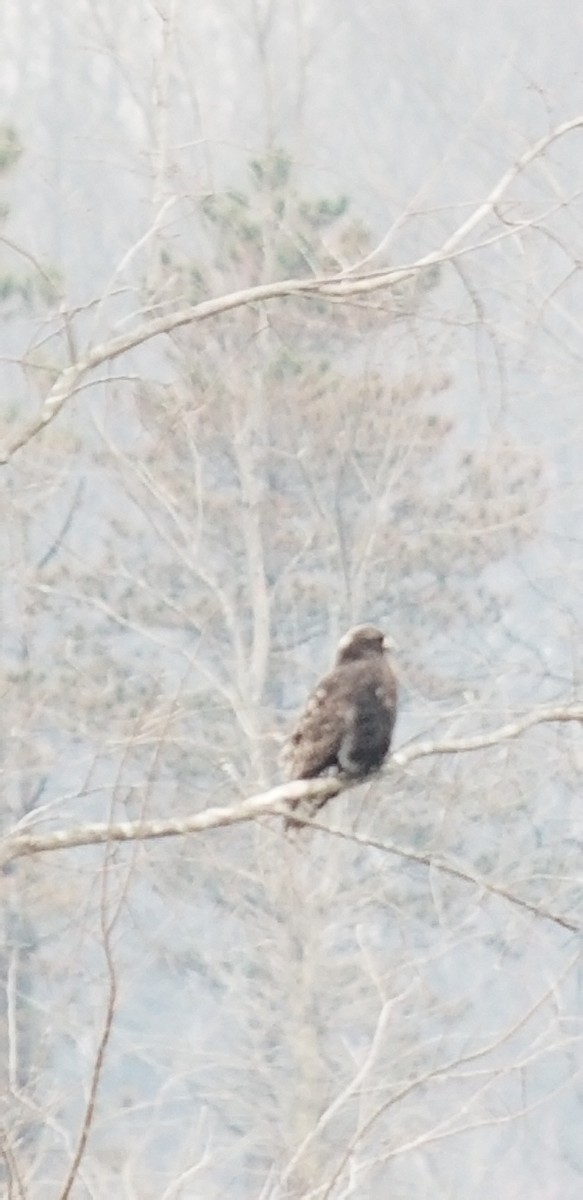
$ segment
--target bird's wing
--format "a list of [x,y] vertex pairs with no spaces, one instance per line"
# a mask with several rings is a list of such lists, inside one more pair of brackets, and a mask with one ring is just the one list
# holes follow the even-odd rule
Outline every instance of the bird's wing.
[[318,685],[310,696],[296,728],[289,741],[285,754],[287,767],[292,778],[312,778],[334,764],[343,739],[354,721],[355,710],[353,700],[346,685],[343,672],[336,671],[325,677]]

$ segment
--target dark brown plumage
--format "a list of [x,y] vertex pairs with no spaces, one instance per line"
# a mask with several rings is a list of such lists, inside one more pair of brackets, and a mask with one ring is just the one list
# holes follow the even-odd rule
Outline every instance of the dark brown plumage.
[[[386,654],[387,641],[380,630],[370,624],[352,628],[340,641],[333,670],[321,680],[312,693],[286,748],[285,757],[291,779],[310,779],[324,774],[335,773],[346,779],[361,780],[380,768],[389,750],[397,709],[397,683]],[[327,801],[311,801],[311,816]],[[285,827],[299,824],[297,820],[290,818]]]

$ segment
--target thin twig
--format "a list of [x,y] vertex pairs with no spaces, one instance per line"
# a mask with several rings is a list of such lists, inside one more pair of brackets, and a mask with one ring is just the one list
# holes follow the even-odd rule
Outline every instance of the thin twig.
[[360,845],[367,846],[409,861],[417,863],[428,868],[472,884],[515,905],[541,918],[557,924],[571,932],[583,932],[583,922],[577,923],[537,903],[526,900],[507,887],[472,871],[463,865],[437,856],[401,846],[390,840],[379,840],[309,820],[305,823],[311,827]]
[[[102,924],[103,948],[106,965],[107,983],[107,1002],[101,1032],[94,1061],[88,1097],[83,1122],[76,1150],[59,1200],[68,1200],[78,1174],[86,1149],[94,1119],[98,1093],[103,1073],[105,1058],[112,1032],[117,1000],[117,979],[111,948],[112,922],[106,922],[104,908],[106,900],[103,893],[102,898]],[[104,867],[104,879],[107,879],[108,863]]]
[[[552,985],[514,1022],[498,1035],[466,1054],[455,1057],[425,1072],[412,1080],[408,1080],[377,1107],[357,1128],[351,1140],[344,1149],[342,1156],[331,1178],[324,1187],[316,1189],[310,1195],[314,1196],[319,1193],[323,1200],[327,1199],[358,1145],[367,1135],[380,1118],[400,1101],[436,1080],[446,1078],[455,1071],[485,1058],[499,1050],[504,1045],[508,1043],[555,994],[557,982],[553,981]],[[580,955],[576,954],[567,964],[562,973],[562,979],[566,978],[578,961]],[[494,1066],[493,1071],[499,1074],[499,1068]],[[516,1069],[513,1063],[511,1070]]]

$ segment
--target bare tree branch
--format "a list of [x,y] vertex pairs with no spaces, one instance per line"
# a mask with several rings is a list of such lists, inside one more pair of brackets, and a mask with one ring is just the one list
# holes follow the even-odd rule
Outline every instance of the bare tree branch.
[[[515,1037],[516,1033],[525,1027],[535,1013],[545,1006],[549,999],[554,997],[556,990],[556,982],[550,986],[519,1019],[477,1048],[447,1061],[406,1082],[378,1106],[355,1132],[351,1140],[345,1148],[339,1163],[333,1172],[331,1179],[321,1188],[316,1189],[311,1195],[320,1194],[324,1200],[330,1196],[335,1185],[358,1145],[378,1120],[393,1106],[412,1093],[434,1081],[446,1077],[463,1066],[467,1066],[485,1059]],[[568,975],[578,961],[580,955],[576,954],[569,962],[562,974],[563,979]],[[402,1152],[402,1145],[394,1150],[393,1155]],[[499,1076],[500,1070],[497,1065],[494,1070]],[[513,1064],[510,1070],[516,1069],[516,1064]]]
[[[248,821],[266,815],[289,815],[290,807],[299,801],[317,799],[321,801],[327,800],[355,785],[349,781],[331,777],[288,782],[233,805],[208,808],[187,818],[172,818],[115,823],[101,822],[43,834],[17,834],[6,837],[0,855],[3,864],[16,858],[62,849],[115,842],[157,839],[199,833],[206,830]],[[583,705],[537,710],[488,734],[456,740],[413,743],[395,754],[392,761],[401,767],[420,757],[466,752],[502,743],[536,724],[575,721],[583,724]],[[571,929],[576,928],[562,919],[505,893],[501,886],[491,884],[455,866],[443,864],[400,848],[382,844],[378,848],[408,857],[458,876],[514,901]],[[341,830],[329,830],[336,835]],[[305,824],[316,824],[306,819]]]
[[127,899],[130,879],[134,868],[135,854],[126,869],[120,892],[112,905],[109,894],[113,847],[107,846],[101,876],[100,919],[103,952],[106,970],[106,1005],[94,1060],[87,1100],[76,1149],[61,1192],[59,1200],[68,1200],[73,1191],[84,1158],[95,1119],[98,1093],[102,1083],[105,1061],[111,1039],[116,1011],[118,994],[118,980],[112,945],[113,934],[122,910],[122,906]]
[[107,991],[106,1007],[92,1072],[88,1099],[76,1150],[60,1195],[59,1200],[69,1200],[85,1154],[95,1115],[99,1087],[102,1079],[106,1053],[111,1039],[117,999],[117,982],[110,941],[111,927],[104,933],[104,949],[106,965]]
[[[186,325],[200,322],[243,306],[293,295],[318,295],[345,299],[400,284],[426,268],[449,261],[476,248],[462,244],[472,231],[495,212],[497,206],[516,178],[557,140],[583,126],[583,114],[561,124],[528,148],[501,176],[488,195],[443,243],[440,247],[407,265],[358,274],[351,268],[332,276],[309,279],[291,279],[250,287],[187,307],[143,323],[135,329],[96,346],[84,356],[61,372],[49,392],[39,414],[0,449],[0,464],[5,464],[19,450],[50,424],[80,385],[86,375],[97,367],[157,337]],[[512,233],[521,231],[521,225]]]
[[295,781],[278,786],[234,805],[208,808],[190,817],[111,823],[102,822],[41,835],[18,835],[5,841],[0,857],[4,863],[14,858],[61,849],[114,842],[157,839],[185,835],[247,821],[268,814],[288,815],[291,802],[314,798],[329,799],[343,790],[343,784],[339,779],[328,778],[308,781]]
[[410,744],[392,756],[392,761],[401,767],[418,758],[440,754],[464,753],[496,745],[515,738],[536,724],[574,721],[583,723],[583,704],[573,706],[557,706],[552,708],[535,710],[512,722],[508,723],[489,733],[464,738],[441,741],[428,741]]
[[428,868],[467,882],[524,909],[537,916],[555,923],[572,932],[578,932],[583,929],[583,923],[577,923],[550,910],[536,902],[526,900],[507,887],[481,875],[475,873],[466,867],[433,854],[414,850],[408,847],[403,847],[392,841],[386,840],[381,841],[335,827],[325,826],[313,820],[305,822],[311,827],[322,830],[329,834],[420,864]]
[[368,1050],[355,1074],[322,1113],[316,1123],[297,1148],[282,1173],[280,1183],[284,1184],[290,1179],[296,1166],[314,1140],[318,1138],[336,1114],[353,1095],[357,1094],[370,1072],[377,1059],[390,1015],[396,998],[391,998],[384,1003],[379,1014],[375,1030]]

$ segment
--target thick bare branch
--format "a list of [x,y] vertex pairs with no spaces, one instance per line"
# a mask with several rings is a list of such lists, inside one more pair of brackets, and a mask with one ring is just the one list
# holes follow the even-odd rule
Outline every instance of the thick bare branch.
[[[61,372],[48,394],[39,414],[0,448],[0,464],[4,464],[20,449],[51,423],[92,370],[153,339],[186,325],[200,322],[243,306],[293,295],[321,295],[326,297],[345,299],[401,284],[426,268],[446,262],[471,251],[473,247],[463,244],[470,233],[492,214],[516,178],[557,140],[583,126],[583,114],[563,123],[529,147],[500,177],[488,195],[443,243],[440,247],[407,265],[358,274],[349,268],[333,276],[308,279],[291,279],[246,288],[190,306],[143,323],[136,328],[96,346],[84,356]],[[519,224],[516,232],[520,232],[523,226]]]
[[241,802],[228,806],[210,807],[190,817],[110,823],[97,823],[41,835],[21,834],[6,840],[0,854],[0,859],[5,862],[14,858],[61,849],[114,842],[159,839],[202,832],[206,830],[243,822],[268,814],[288,815],[291,802],[314,798],[328,799],[339,793],[344,786],[339,780],[329,778],[306,781],[295,781],[278,786]]
[[[113,823],[96,823],[44,834],[20,833],[5,839],[0,858],[4,862],[20,857],[79,846],[183,836],[247,821],[270,814],[287,815],[293,802],[313,799],[328,800],[352,785],[348,782],[331,777],[319,779],[291,781],[232,805],[208,808],[190,817]],[[420,757],[467,752],[499,744],[514,737],[536,724],[563,722],[583,722],[583,705],[537,710],[488,734],[456,740],[413,743],[394,755],[392,761],[401,767]],[[482,879],[465,876],[473,882],[485,886]],[[449,873],[460,874],[457,868],[451,867]],[[415,855],[401,852],[410,857]]]

